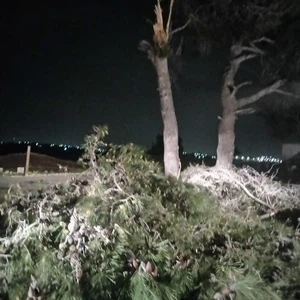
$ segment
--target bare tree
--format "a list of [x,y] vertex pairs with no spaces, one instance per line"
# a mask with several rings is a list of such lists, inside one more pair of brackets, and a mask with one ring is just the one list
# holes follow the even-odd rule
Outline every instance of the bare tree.
[[174,4],[174,0],[170,0],[168,16],[166,24],[165,24],[160,0],[157,0],[157,4],[155,7],[156,22],[153,26],[154,33],[153,40],[153,45],[144,40],[140,42],[139,47],[140,50],[146,52],[156,71],[158,83],[158,88],[160,96],[161,112],[163,124],[164,157],[165,175],[178,178],[180,176],[181,164],[179,156],[178,137],[178,125],[173,101],[173,97],[170,77],[168,63],[168,57],[171,52],[170,42],[174,34],[181,31],[187,27],[189,23],[189,21],[179,28],[172,30],[171,26],[172,12]]
[[[278,76],[274,76],[269,84],[268,84],[256,93],[250,96],[241,98],[237,96],[238,91],[243,87],[252,83],[249,81],[238,83],[236,76],[243,63],[266,55],[267,51],[274,43],[267,35],[276,33],[277,28],[283,23],[283,18],[297,10],[300,6],[295,6],[295,2],[290,0],[246,0],[242,1],[226,0],[202,0],[201,4],[203,4],[197,15],[197,29],[202,28],[210,32],[211,40],[215,39],[230,42],[229,62],[223,77],[221,92],[221,101],[222,115],[219,119],[217,158],[216,167],[229,168],[232,166],[235,146],[235,125],[238,116],[255,112],[252,106],[254,104],[267,95],[276,92],[286,94],[281,88],[286,84],[286,80]],[[188,13],[195,10],[199,5],[199,0],[186,0],[184,5]]]

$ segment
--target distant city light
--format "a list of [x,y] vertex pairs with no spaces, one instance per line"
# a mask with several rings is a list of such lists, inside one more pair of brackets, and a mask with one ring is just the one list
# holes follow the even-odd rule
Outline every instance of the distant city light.
[[[282,163],[282,160],[271,156],[261,155],[263,156],[254,157],[246,156],[240,156],[238,155],[233,157],[235,160],[244,161],[251,162],[249,161],[256,162],[262,162],[275,163],[279,164]],[[53,143],[49,144],[45,144],[39,143],[38,142],[34,143],[27,141],[21,141],[15,142],[17,141],[13,140],[14,143],[21,144],[31,144],[40,147],[46,146],[63,148],[64,152],[70,149],[74,149],[83,150],[83,147],[81,146],[76,145],[58,144]],[[189,153],[185,151],[181,153],[184,155],[189,155],[189,154],[193,155],[196,159],[203,160],[206,158],[216,159],[217,158],[215,155],[211,156],[205,153],[195,152],[197,153]],[[105,149],[101,148],[97,148],[100,153],[104,153]],[[0,144],[10,143],[8,142],[0,141]]]

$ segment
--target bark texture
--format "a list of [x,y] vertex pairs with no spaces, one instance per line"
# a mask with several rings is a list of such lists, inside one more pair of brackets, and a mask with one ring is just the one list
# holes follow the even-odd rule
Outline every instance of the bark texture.
[[178,127],[173,100],[171,85],[168,66],[168,61],[167,57],[160,57],[156,56],[154,59],[154,65],[157,73],[161,107],[161,112],[163,124],[164,155],[164,167],[166,175],[178,178],[180,173],[181,165],[179,156],[178,135]]

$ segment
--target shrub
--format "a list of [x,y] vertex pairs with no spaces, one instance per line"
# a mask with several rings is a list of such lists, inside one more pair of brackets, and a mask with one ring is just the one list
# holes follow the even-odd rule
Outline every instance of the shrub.
[[220,209],[219,203],[207,194],[186,183],[165,178],[158,164],[148,160],[144,151],[133,145],[117,147],[111,145],[105,156],[93,157],[93,176],[87,180],[73,179],[66,184],[62,184],[31,194],[16,188],[11,191],[1,209],[0,257],[1,261],[0,292],[12,299],[131,299],[173,299],[211,299],[250,299],[296,299],[300,271],[299,256],[299,242],[294,229],[284,225],[273,219],[262,221],[254,214],[246,215]]

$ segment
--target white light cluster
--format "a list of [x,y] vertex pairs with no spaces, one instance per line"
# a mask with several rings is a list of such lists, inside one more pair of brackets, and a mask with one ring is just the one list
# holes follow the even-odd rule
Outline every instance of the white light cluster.
[[202,159],[208,156],[207,154],[199,153],[194,153],[194,157],[198,159]]
[[[59,144],[58,144],[53,143],[49,145],[51,147],[57,147],[64,148],[65,151],[69,149],[75,148],[78,149],[82,149],[84,148],[77,145],[73,145]],[[47,145],[49,144],[37,143],[39,142],[33,143],[32,143],[28,141],[19,141],[15,143],[22,144],[32,144],[38,147],[42,147]],[[0,141],[0,144],[4,144],[9,142]]]
[[[281,163],[282,163],[282,160],[271,156],[250,157],[248,156],[235,156],[234,159],[237,160],[259,162]],[[83,150],[83,147],[76,145],[56,144],[52,143],[51,145],[50,143],[50,147],[57,147],[64,148],[64,151],[74,148]],[[211,157],[212,159],[216,159],[216,156],[211,156],[205,153],[201,153],[197,152],[196,153],[192,153],[196,159],[203,160],[204,158],[208,158]],[[30,142],[28,141],[18,141],[18,144],[30,144]],[[98,148],[98,151],[102,153],[106,150],[102,148]],[[44,145],[40,143],[35,143],[36,146],[41,147]],[[190,153],[185,152],[181,153],[184,155],[188,155]],[[0,140],[0,144],[4,144],[5,142]]]
[[265,162],[278,163],[282,163],[282,160],[275,158],[271,156],[264,156],[256,157],[252,157],[246,156],[248,157],[242,156],[235,156],[235,159],[238,160],[254,161],[261,162]]
[[66,150],[74,148],[79,149],[83,149],[82,147],[75,145],[69,145],[63,144],[55,145],[57,144],[52,144],[52,145],[57,147],[64,148],[64,151],[66,151]]
[[[278,163],[282,163],[282,160],[271,156],[250,157],[248,156],[235,156],[234,159],[237,160],[247,161],[258,162],[263,162]],[[193,153],[194,157],[197,159],[201,160],[207,157],[208,158],[214,159],[218,158],[215,155],[211,156],[207,154],[203,153],[200,153],[196,152],[198,153]],[[188,155],[190,153],[185,152],[181,153],[184,155]]]
[[60,145],[54,144],[49,145],[52,147],[54,147],[65,148],[62,150],[66,151],[70,149],[76,148],[77,149],[81,149],[83,148],[76,145],[75,146],[73,145],[59,144]]

